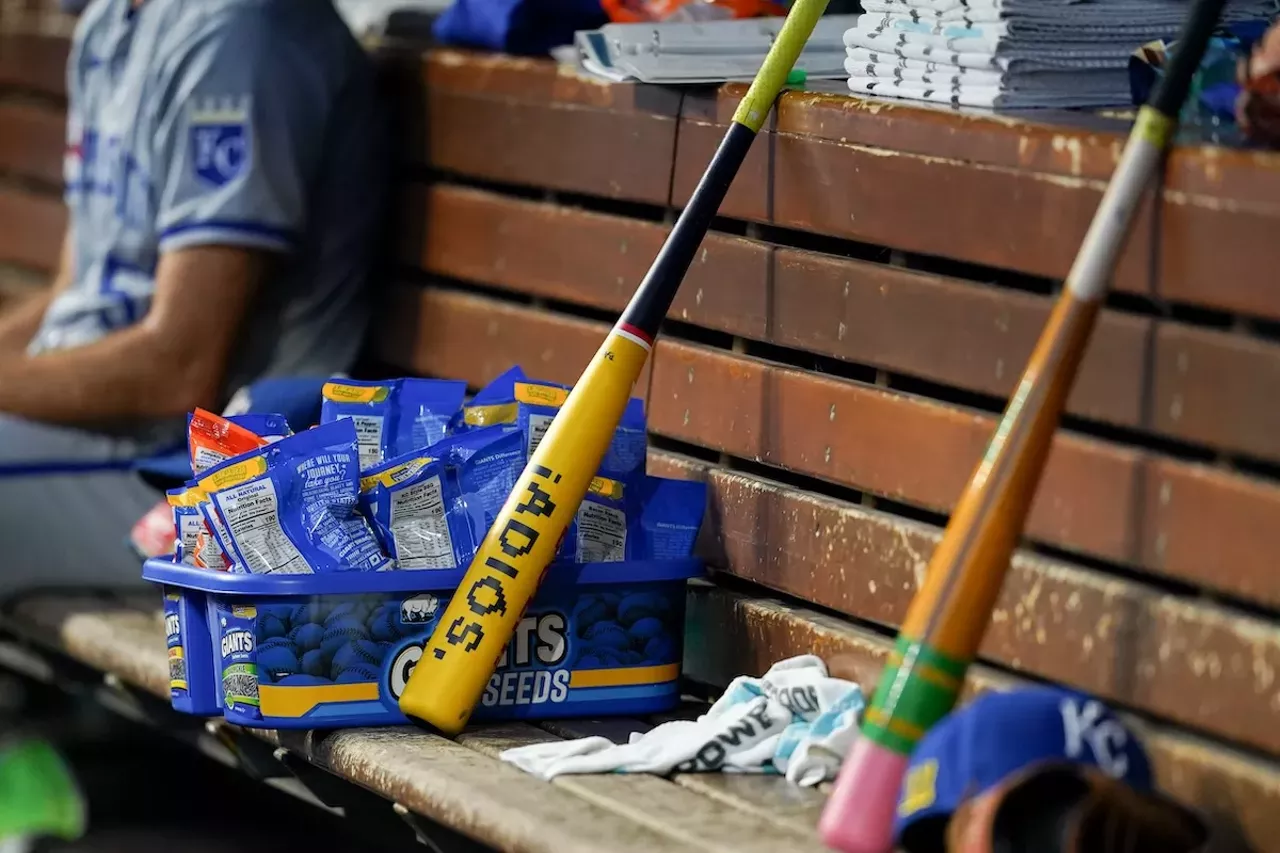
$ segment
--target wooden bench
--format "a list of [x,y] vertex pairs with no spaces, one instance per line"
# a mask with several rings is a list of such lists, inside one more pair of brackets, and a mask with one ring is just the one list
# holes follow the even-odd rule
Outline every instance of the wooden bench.
[[[813,827],[824,796],[817,791],[793,788],[777,778],[678,775],[668,780],[650,776],[565,777],[546,784],[496,759],[499,752],[512,746],[569,737],[603,734],[624,740],[631,731],[645,731],[651,724],[640,720],[581,720],[534,725],[512,724],[472,727],[455,742],[410,728],[355,729],[331,733],[257,731],[249,733],[277,748],[277,760],[296,771],[299,760],[382,795],[395,804],[502,851],[593,851],[603,849],[642,851],[775,850],[822,851]],[[151,598],[109,600],[96,596],[33,597],[10,614],[6,626],[40,653],[52,647],[110,677],[112,689],[171,725],[174,715],[158,715],[155,702],[168,703],[169,687],[162,620]],[[212,734],[242,740],[245,734],[219,722],[208,724]]]
[[[711,690],[790,654],[817,652],[839,673],[871,688],[948,513],[1022,367],[1112,169],[1125,129],[1119,120],[967,114],[810,92],[785,95],[737,181],[682,290],[641,384],[652,430],[651,473],[704,479],[710,486],[713,583],[691,587],[687,676]],[[1162,785],[1186,802],[1235,816],[1260,851],[1280,851],[1280,680],[1280,582],[1272,566],[1280,541],[1280,297],[1272,283],[1280,162],[1277,155],[1189,145],[1172,155],[1164,190],[1147,201],[1079,378],[1019,552],[970,680],[970,693],[1036,679],[1079,685],[1114,702],[1144,731]],[[587,81],[541,61],[438,51],[414,61],[412,113],[423,120],[404,151],[418,177],[406,184],[398,282],[371,338],[385,372],[459,377],[478,387],[515,362],[544,378],[573,382],[645,270],[721,134],[743,87],[682,91]],[[598,846],[586,814],[635,832],[634,846],[721,848],[767,840],[811,845],[819,795],[765,779],[691,778],[541,783],[491,759],[501,743],[576,733],[576,728],[519,726],[477,730],[453,745],[412,731],[350,731],[308,741],[296,754],[476,839],[509,851]],[[41,274],[56,259],[59,78],[55,61],[8,63],[0,45],[0,262]],[[32,601],[12,616],[13,630],[144,690],[164,695],[163,670],[136,649],[160,642],[152,605],[115,608],[66,598]],[[56,50],[56,40],[19,38],[20,51]]]

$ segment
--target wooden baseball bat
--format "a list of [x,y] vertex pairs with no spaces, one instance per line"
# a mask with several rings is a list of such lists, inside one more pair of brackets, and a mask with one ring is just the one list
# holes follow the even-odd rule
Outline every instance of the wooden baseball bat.
[[461,731],[491,677],[499,659],[600,464],[664,318],[721,202],[826,5],[828,0],[795,0],[715,155],[633,298],[576,384],[536,450],[469,567],[411,675],[398,703],[403,713],[417,723],[451,736]]
[[926,580],[913,600],[861,727],[861,735],[850,750],[819,824],[825,844],[844,853],[885,853],[891,848],[894,813],[909,755],[921,736],[954,707],[968,667],[982,639],[1050,449],[1055,430],[1140,199],[1157,172],[1164,151],[1177,128],[1177,116],[1226,0],[1196,0],[1165,74],[1138,115],[1118,165],[1087,232],[1055,306],[995,433],[964,491],[928,567]]

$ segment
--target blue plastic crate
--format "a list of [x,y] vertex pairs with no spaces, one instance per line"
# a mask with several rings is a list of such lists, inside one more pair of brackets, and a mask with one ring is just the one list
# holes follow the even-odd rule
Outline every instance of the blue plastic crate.
[[169,669],[171,703],[174,708],[182,712],[204,716],[220,715],[222,709],[213,658],[211,634],[209,628],[210,603],[204,593],[179,587],[163,586],[164,613]]
[[[405,724],[397,700],[433,629],[465,572],[459,569],[292,575],[244,575],[196,569],[158,558],[144,564],[143,578],[164,586],[168,616],[171,596],[182,632],[181,651],[186,679],[184,696],[174,693],[174,708],[191,713],[223,717],[239,725],[270,728],[317,728]],[[551,565],[473,715],[477,721],[647,714],[673,709],[678,704],[684,629],[686,580],[703,574],[700,560]],[[201,620],[207,630],[201,643],[195,626]]]

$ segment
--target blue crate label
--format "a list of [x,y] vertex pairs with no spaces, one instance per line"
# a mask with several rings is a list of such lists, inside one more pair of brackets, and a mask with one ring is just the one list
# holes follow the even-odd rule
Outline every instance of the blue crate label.
[[[560,588],[536,599],[519,623],[480,702],[477,715],[514,716],[526,713],[554,717],[554,707],[577,702],[622,702],[629,691],[676,690],[682,645],[682,584],[656,583],[578,592]],[[349,720],[363,715],[378,721],[400,720],[398,700],[448,600],[433,594],[389,596],[323,596],[291,604],[260,605],[257,609],[255,669],[262,717],[268,719],[309,719],[322,726],[325,717]]]
[[164,621],[168,659],[169,679],[171,694],[176,697],[186,696],[188,690],[188,685],[185,652],[182,642],[182,627],[180,614],[181,594],[174,592],[170,592],[166,590],[164,594]]
[[[556,610],[528,613],[518,622],[512,640],[504,649],[499,659],[497,668],[480,700],[481,708],[490,708],[564,703],[569,698],[569,689],[573,674],[565,665],[568,660],[571,640],[568,630],[568,615]],[[397,649],[388,666],[381,695],[389,708],[397,710],[400,696],[416,664],[421,658],[429,633],[425,633]]]
[[257,611],[255,607],[219,603],[216,608],[218,631],[222,697],[224,708],[228,711],[256,719],[260,718],[258,647],[255,636]]
[[260,607],[257,626],[258,660],[263,716],[270,718],[315,717],[318,725],[325,716],[373,715],[384,719],[390,711],[379,699],[380,684],[397,648],[411,638],[429,635],[443,604],[435,595],[320,596],[294,604],[275,604]]

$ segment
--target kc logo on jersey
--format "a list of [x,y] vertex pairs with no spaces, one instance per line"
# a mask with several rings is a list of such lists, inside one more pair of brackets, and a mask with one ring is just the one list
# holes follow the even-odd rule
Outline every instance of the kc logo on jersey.
[[246,170],[251,151],[250,128],[250,102],[248,97],[236,98],[211,98],[195,101],[190,108],[189,127],[193,169],[197,177],[215,186],[223,186],[235,179]]

